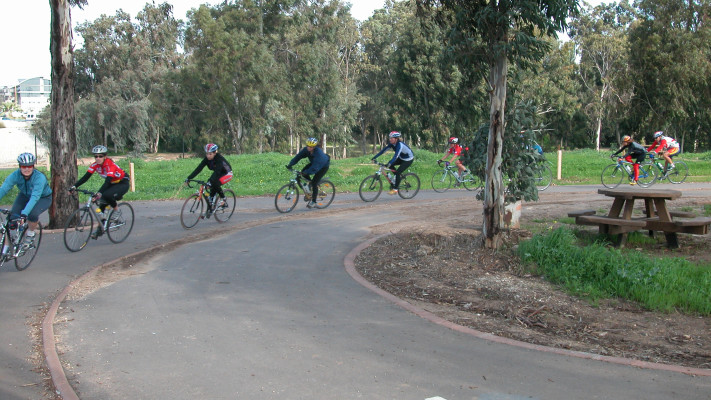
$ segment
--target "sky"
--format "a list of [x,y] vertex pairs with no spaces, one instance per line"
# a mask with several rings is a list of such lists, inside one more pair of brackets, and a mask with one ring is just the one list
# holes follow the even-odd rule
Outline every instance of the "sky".
[[[4,38],[0,43],[0,86],[11,86],[17,84],[20,79],[39,77],[51,78],[51,59],[49,51],[49,35],[51,15],[48,0],[0,0],[0,38]],[[83,10],[73,6],[71,13],[73,26],[88,21],[93,21],[102,15],[115,15],[119,7],[134,18],[144,7],[148,0],[121,0],[116,2],[108,0],[90,0]],[[363,21],[370,17],[376,9],[384,8],[384,0],[352,0],[351,14],[357,19]],[[186,20],[187,11],[202,4],[215,4],[221,1],[203,0],[155,0],[156,4],[167,2],[173,5],[173,13],[176,19]]]

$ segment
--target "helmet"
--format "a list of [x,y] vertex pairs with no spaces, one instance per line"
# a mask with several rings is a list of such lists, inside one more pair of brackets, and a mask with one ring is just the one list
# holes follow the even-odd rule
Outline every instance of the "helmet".
[[306,146],[310,147],[314,147],[318,144],[318,140],[317,139],[313,137],[308,137],[306,141]]
[[218,148],[218,145],[213,143],[209,143],[205,145],[204,149],[206,153],[210,153],[217,152]]
[[18,156],[17,160],[20,166],[31,166],[35,165],[36,159],[34,155],[26,152],[27,153],[23,153]]
[[401,137],[401,133],[397,131],[391,131],[389,135],[390,138],[397,138]]
[[632,141],[632,138],[628,135],[626,135],[622,137],[622,141],[625,142]]
[[459,140],[457,137],[450,137],[449,140],[449,144],[457,144]]
[[102,145],[97,145],[93,147],[92,152],[94,154],[106,154],[108,151],[107,147]]
[[663,135],[663,131],[658,131],[654,133],[654,137],[655,139],[662,136]]

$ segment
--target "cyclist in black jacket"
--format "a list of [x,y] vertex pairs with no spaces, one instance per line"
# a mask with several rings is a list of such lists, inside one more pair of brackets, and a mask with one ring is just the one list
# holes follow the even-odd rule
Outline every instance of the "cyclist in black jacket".
[[218,154],[218,145],[213,143],[208,143],[205,147],[206,155],[201,162],[191,174],[186,179],[186,183],[197,175],[206,167],[213,172],[208,181],[211,185],[210,190],[210,195],[212,199],[217,193],[222,201],[217,206],[225,204],[224,200],[225,196],[221,186],[230,181],[234,175],[230,163],[220,154]]
[[613,153],[613,157],[617,155],[624,150],[626,150],[625,160],[633,163],[634,177],[634,180],[629,184],[634,185],[638,184],[639,171],[639,165],[643,162],[645,158],[647,153],[645,148],[641,145],[633,141],[629,134],[622,137],[623,145],[617,152]]

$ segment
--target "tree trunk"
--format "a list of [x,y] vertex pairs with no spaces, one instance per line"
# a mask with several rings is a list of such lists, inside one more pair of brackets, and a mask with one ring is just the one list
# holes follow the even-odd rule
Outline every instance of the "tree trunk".
[[67,0],[51,0],[51,35],[50,46],[52,70],[51,119],[51,138],[50,142],[52,203],[49,209],[49,229],[63,228],[65,222],[78,206],[78,198],[68,193],[68,188],[77,181],[77,150],[75,126],[73,73],[73,57],[70,6]]
[[487,153],[486,180],[485,185],[483,234],[485,248],[497,249],[502,243],[501,227],[503,223],[504,201],[504,189],[501,171],[503,142],[504,136],[505,106],[506,92],[507,62],[506,55],[498,57],[490,72],[490,81],[494,87],[490,95],[491,104],[490,113],[490,126]]

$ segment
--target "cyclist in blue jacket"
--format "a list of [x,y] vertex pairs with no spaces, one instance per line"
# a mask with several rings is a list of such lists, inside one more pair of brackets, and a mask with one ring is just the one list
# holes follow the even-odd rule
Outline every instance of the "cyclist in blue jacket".
[[[330,167],[330,158],[318,145],[318,139],[311,137],[306,140],[306,145],[289,163],[286,167],[290,169],[303,158],[308,158],[309,162],[301,171],[304,177],[311,180],[310,186],[312,194],[306,194],[306,199],[310,200],[306,207],[313,208],[316,204],[315,200],[318,195],[318,188],[317,184],[325,175]],[[313,174],[313,178],[309,177]],[[300,179],[299,184],[301,185]]]
[[[11,190],[13,186],[17,186],[19,192],[12,206],[10,219],[20,219],[20,223],[28,222],[28,229],[25,236],[25,242],[30,243],[34,238],[36,229],[39,222],[39,215],[50,207],[52,200],[52,191],[48,183],[46,176],[41,172],[35,169],[36,157],[30,153],[22,153],[18,157],[19,168],[8,176],[0,188],[0,200]],[[5,253],[9,250],[7,241],[3,246],[2,252]]]
[[401,133],[393,130],[389,135],[389,143],[377,154],[372,159],[373,163],[377,163],[377,158],[384,153],[387,149],[391,148],[395,153],[391,160],[386,164],[388,168],[394,167],[395,165],[399,165],[395,172],[395,184],[391,186],[390,195],[394,195],[397,194],[401,179],[401,174],[410,167],[414,160],[414,153],[405,143],[401,141]]

